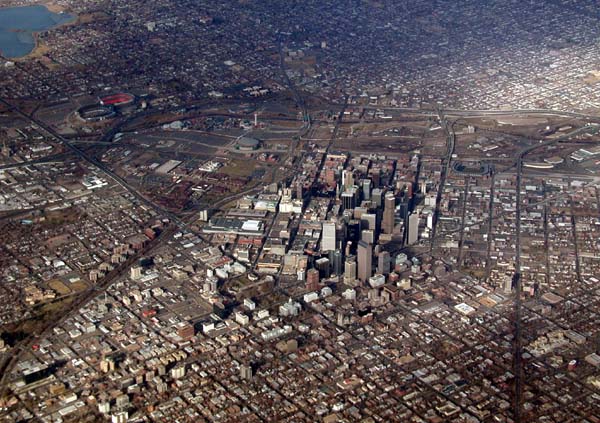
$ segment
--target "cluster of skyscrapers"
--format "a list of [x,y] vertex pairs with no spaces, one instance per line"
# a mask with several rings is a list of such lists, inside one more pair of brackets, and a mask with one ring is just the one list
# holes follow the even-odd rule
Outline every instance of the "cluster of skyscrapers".
[[[383,245],[388,244],[397,247],[415,244],[418,240],[420,219],[418,213],[411,213],[412,206],[416,203],[413,194],[413,181],[396,181],[395,161],[391,168],[382,173],[376,165],[367,174],[350,166],[338,172],[338,177],[330,176],[328,194],[332,196],[331,208],[322,224],[320,247],[320,254],[314,257],[312,268],[306,274],[308,289],[318,287],[318,280],[335,276],[343,277],[345,284],[366,283],[376,274],[386,276],[393,270],[391,253],[384,250]],[[332,194],[335,185],[335,195]]]

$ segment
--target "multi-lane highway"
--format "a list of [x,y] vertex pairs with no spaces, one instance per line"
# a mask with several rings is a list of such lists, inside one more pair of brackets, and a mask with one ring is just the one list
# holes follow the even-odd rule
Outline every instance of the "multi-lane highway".
[[87,162],[97,168],[110,179],[134,196],[138,201],[163,215],[180,224],[183,224],[178,217],[157,205],[148,199],[131,186],[122,178],[113,172],[100,162],[89,155],[52,129],[50,126],[36,118],[25,113],[4,99],[0,98],[0,102],[10,110],[44,131],[57,141],[61,143],[65,148],[73,153],[79,158]]
[[436,199],[436,203],[433,216],[433,223],[430,246],[429,250],[431,255],[433,253],[434,243],[436,239],[436,230],[440,212],[440,206],[447,176],[450,170],[450,167],[455,148],[455,141],[456,139],[453,127],[453,123],[449,123],[439,105],[437,108],[437,115],[441,126],[446,134],[446,146],[447,150],[442,162],[442,169],[439,186]]

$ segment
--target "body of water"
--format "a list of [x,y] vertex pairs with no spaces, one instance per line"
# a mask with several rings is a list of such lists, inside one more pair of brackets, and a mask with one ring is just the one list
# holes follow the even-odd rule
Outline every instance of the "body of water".
[[66,13],[55,13],[48,10],[45,6],[39,5],[32,6],[0,8],[0,54],[6,58],[17,58],[25,56],[31,52],[35,47],[34,33],[48,30],[57,26],[74,21],[75,17]]

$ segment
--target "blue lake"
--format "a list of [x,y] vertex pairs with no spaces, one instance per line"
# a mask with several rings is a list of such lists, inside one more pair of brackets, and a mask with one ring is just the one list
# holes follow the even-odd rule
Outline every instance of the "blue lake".
[[6,58],[17,58],[25,56],[31,52],[35,47],[35,42],[34,33],[48,30],[60,25],[74,21],[75,17],[66,13],[55,13],[48,10],[45,6],[39,5],[32,5],[32,6],[0,8],[0,54]]

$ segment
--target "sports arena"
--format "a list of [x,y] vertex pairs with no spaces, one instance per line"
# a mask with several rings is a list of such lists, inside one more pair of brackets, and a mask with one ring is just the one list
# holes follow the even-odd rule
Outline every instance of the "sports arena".
[[107,106],[119,107],[126,106],[132,104],[135,100],[135,96],[127,93],[118,93],[98,98],[100,99],[100,105]]
[[100,105],[95,104],[91,105],[84,106],[77,110],[77,116],[81,119],[88,122],[97,122],[114,117],[116,113],[112,106]]

